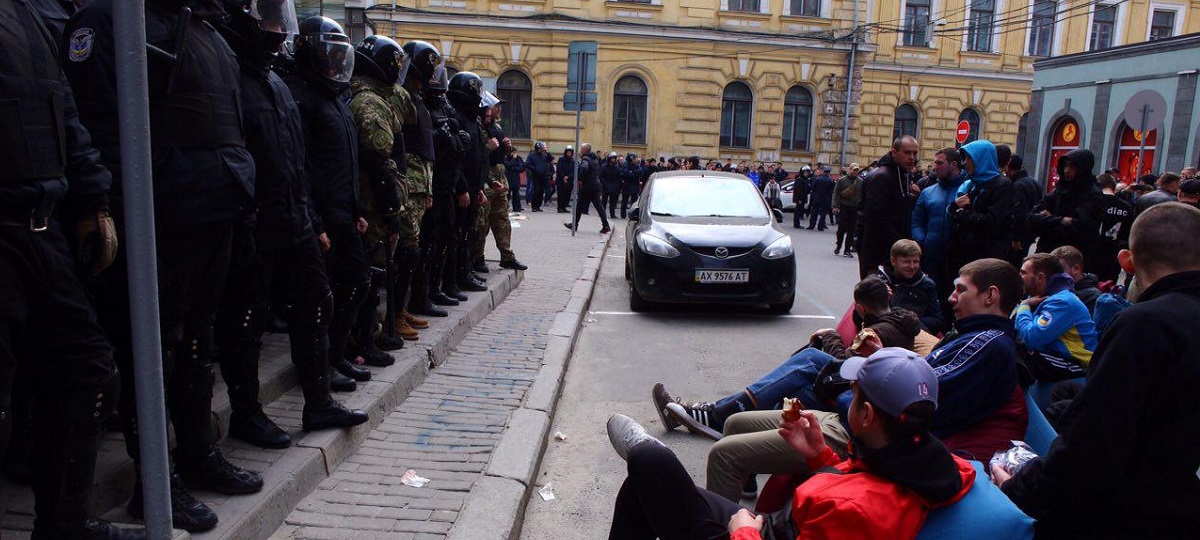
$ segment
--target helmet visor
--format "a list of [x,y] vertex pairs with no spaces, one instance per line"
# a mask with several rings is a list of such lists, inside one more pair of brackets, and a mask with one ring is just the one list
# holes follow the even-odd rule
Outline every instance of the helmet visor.
[[401,49],[396,51],[396,55],[397,79],[394,84],[403,85],[407,77],[407,75],[411,66],[411,57]]
[[501,103],[501,100],[489,91],[483,90],[481,94],[480,107],[484,109],[489,108]]
[[258,21],[259,27],[263,30],[292,36],[298,34],[298,23],[294,3],[289,0],[251,0],[249,11],[249,15]]
[[312,66],[322,75],[331,80],[341,83],[349,82],[353,72],[355,57],[353,46],[347,36],[339,34],[322,34],[312,40],[314,48],[316,65]]

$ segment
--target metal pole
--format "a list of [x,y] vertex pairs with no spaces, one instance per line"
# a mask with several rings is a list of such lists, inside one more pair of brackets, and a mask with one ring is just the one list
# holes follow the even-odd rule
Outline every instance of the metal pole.
[[851,105],[854,80],[854,66],[856,58],[856,53],[858,45],[858,31],[859,33],[858,21],[859,1],[855,0],[854,6],[852,38],[851,49],[849,59],[846,94],[844,106],[843,130],[841,139],[839,165],[844,168],[846,161],[846,151],[850,120],[850,109]]
[[1141,119],[1139,124],[1140,142],[1137,165],[1137,170],[1133,171],[1133,176],[1130,180],[1131,185],[1139,179],[1141,175],[1141,171],[1146,168],[1143,161],[1146,142],[1148,135],[1146,132],[1146,124],[1150,106],[1148,104],[1143,105]]
[[580,210],[578,202],[582,184],[579,175],[579,167],[582,160],[582,155],[580,147],[581,116],[584,99],[584,93],[585,85],[584,78],[587,71],[588,53],[581,51],[579,69],[577,76],[575,136],[575,150],[576,158],[574,166],[574,177],[571,181],[577,183],[572,192],[573,219],[572,224],[572,237],[577,234]]
[[128,270],[137,418],[139,429],[141,476],[147,538],[154,540],[169,540],[172,536],[172,522],[161,341],[159,326],[159,310],[148,104],[149,100],[144,2],[119,1],[113,3],[115,52],[125,220],[125,237],[121,239],[125,246]]

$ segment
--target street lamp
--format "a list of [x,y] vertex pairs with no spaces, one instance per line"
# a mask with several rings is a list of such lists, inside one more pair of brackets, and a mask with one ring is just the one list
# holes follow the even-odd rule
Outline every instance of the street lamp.
[[927,46],[932,48],[935,35],[935,29],[946,26],[948,23],[947,19],[943,18],[938,19],[930,22],[927,28]]

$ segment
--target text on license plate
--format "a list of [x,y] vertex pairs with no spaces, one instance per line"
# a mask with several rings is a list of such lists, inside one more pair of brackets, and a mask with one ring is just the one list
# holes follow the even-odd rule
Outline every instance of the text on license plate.
[[697,269],[695,272],[695,283],[748,283],[749,279],[749,270],[713,270]]

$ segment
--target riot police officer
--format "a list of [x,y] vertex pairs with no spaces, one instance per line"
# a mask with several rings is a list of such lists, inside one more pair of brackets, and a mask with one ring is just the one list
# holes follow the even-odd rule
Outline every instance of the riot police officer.
[[[472,250],[477,234],[475,224],[480,207],[488,203],[482,188],[487,179],[486,142],[482,136],[482,118],[485,108],[496,104],[493,97],[491,102],[485,101],[485,92],[482,79],[474,73],[465,71],[456,74],[450,79],[447,90],[447,96],[456,113],[455,117],[461,129],[469,135],[470,139],[464,158],[460,161],[460,173],[465,184],[465,190],[460,196],[460,204],[456,213],[456,222],[458,243],[454,269],[447,268],[447,272],[454,270],[453,279],[460,289],[468,291],[487,291],[486,287],[478,281],[470,270],[472,259]],[[463,201],[463,195],[469,200]],[[448,273],[446,279],[451,279]]]
[[[234,225],[250,218],[253,198],[254,163],[246,147],[242,118],[238,66],[233,52],[214,28],[226,15],[217,2],[194,0],[146,0],[146,39],[154,47],[148,67],[162,346],[166,396],[175,435],[174,466],[179,479],[172,480],[172,507],[175,527],[195,532],[215,528],[217,515],[190,495],[185,487],[235,495],[260,491],[263,483],[260,475],[231,465],[218,450],[211,424],[213,324],[230,262]],[[119,193],[121,163],[115,80],[116,61],[112,32],[112,0],[97,0],[84,5],[67,25],[64,69],[75,91],[81,117],[93,136],[104,163],[114,172],[114,193]],[[112,268],[100,276],[96,287],[97,309],[114,347],[124,378],[121,406],[128,453],[138,461],[134,400],[126,264],[120,252]],[[127,510],[139,518],[143,511],[140,479]],[[121,227],[120,205],[113,204],[115,222]]]
[[349,38],[338,23],[326,17],[314,16],[301,21],[295,43],[295,66],[285,79],[300,111],[304,136],[314,231],[325,254],[325,264],[333,294],[334,306],[329,325],[329,362],[340,374],[358,381],[370,381],[371,372],[347,361],[347,344],[352,327],[370,287],[367,261],[362,239],[367,227],[359,196],[358,139],[353,117],[346,103],[355,55]]
[[644,168],[639,164],[637,155],[633,153],[629,153],[626,157],[621,178],[621,209],[620,218],[626,219],[629,207],[636,202],[640,189],[641,182],[644,172]]
[[610,152],[607,156],[605,162],[601,165],[600,174],[600,178],[603,189],[602,205],[607,208],[609,219],[616,219],[616,208],[621,190],[624,173],[622,165],[616,152]]
[[466,191],[466,184],[459,173],[459,165],[466,153],[466,148],[471,142],[470,135],[460,128],[456,118],[457,114],[446,98],[448,83],[446,70],[442,65],[424,93],[434,130],[435,160],[433,175],[433,204],[427,213],[423,227],[435,227],[438,243],[432,254],[429,269],[429,299],[434,305],[445,306],[457,305],[466,298],[458,287],[456,275],[458,244],[457,207],[469,204],[469,196]]
[[231,408],[230,435],[264,448],[288,447],[291,438],[267,417],[258,401],[259,386],[258,373],[261,339],[272,312],[273,298],[288,324],[291,358],[296,367],[305,402],[302,417],[303,431],[351,427],[368,421],[366,411],[348,409],[330,397],[330,371],[327,327],[334,307],[321,251],[309,217],[308,175],[301,117],[289,88],[271,68],[284,41],[298,29],[293,4],[288,0],[224,0],[230,16],[219,28],[238,56],[247,146],[255,160],[257,213],[253,228],[239,227],[234,241],[236,258],[216,325],[221,372],[228,386]]
[[[36,513],[32,538],[143,538],[142,531],[123,531],[87,516],[97,453],[103,436],[102,422],[115,406],[117,376],[111,349],[98,325],[77,271],[92,276],[108,267],[116,253],[116,231],[109,213],[108,191],[112,180],[79,120],[70,89],[63,81],[53,33],[26,1],[1,0],[0,7],[0,101],[14,105],[0,131],[0,224],[0,357],[0,453],[6,447],[12,415],[11,400],[16,369],[31,374],[29,382],[35,384],[32,426],[34,441],[32,482]],[[73,254],[64,230],[70,228],[75,249]]]

